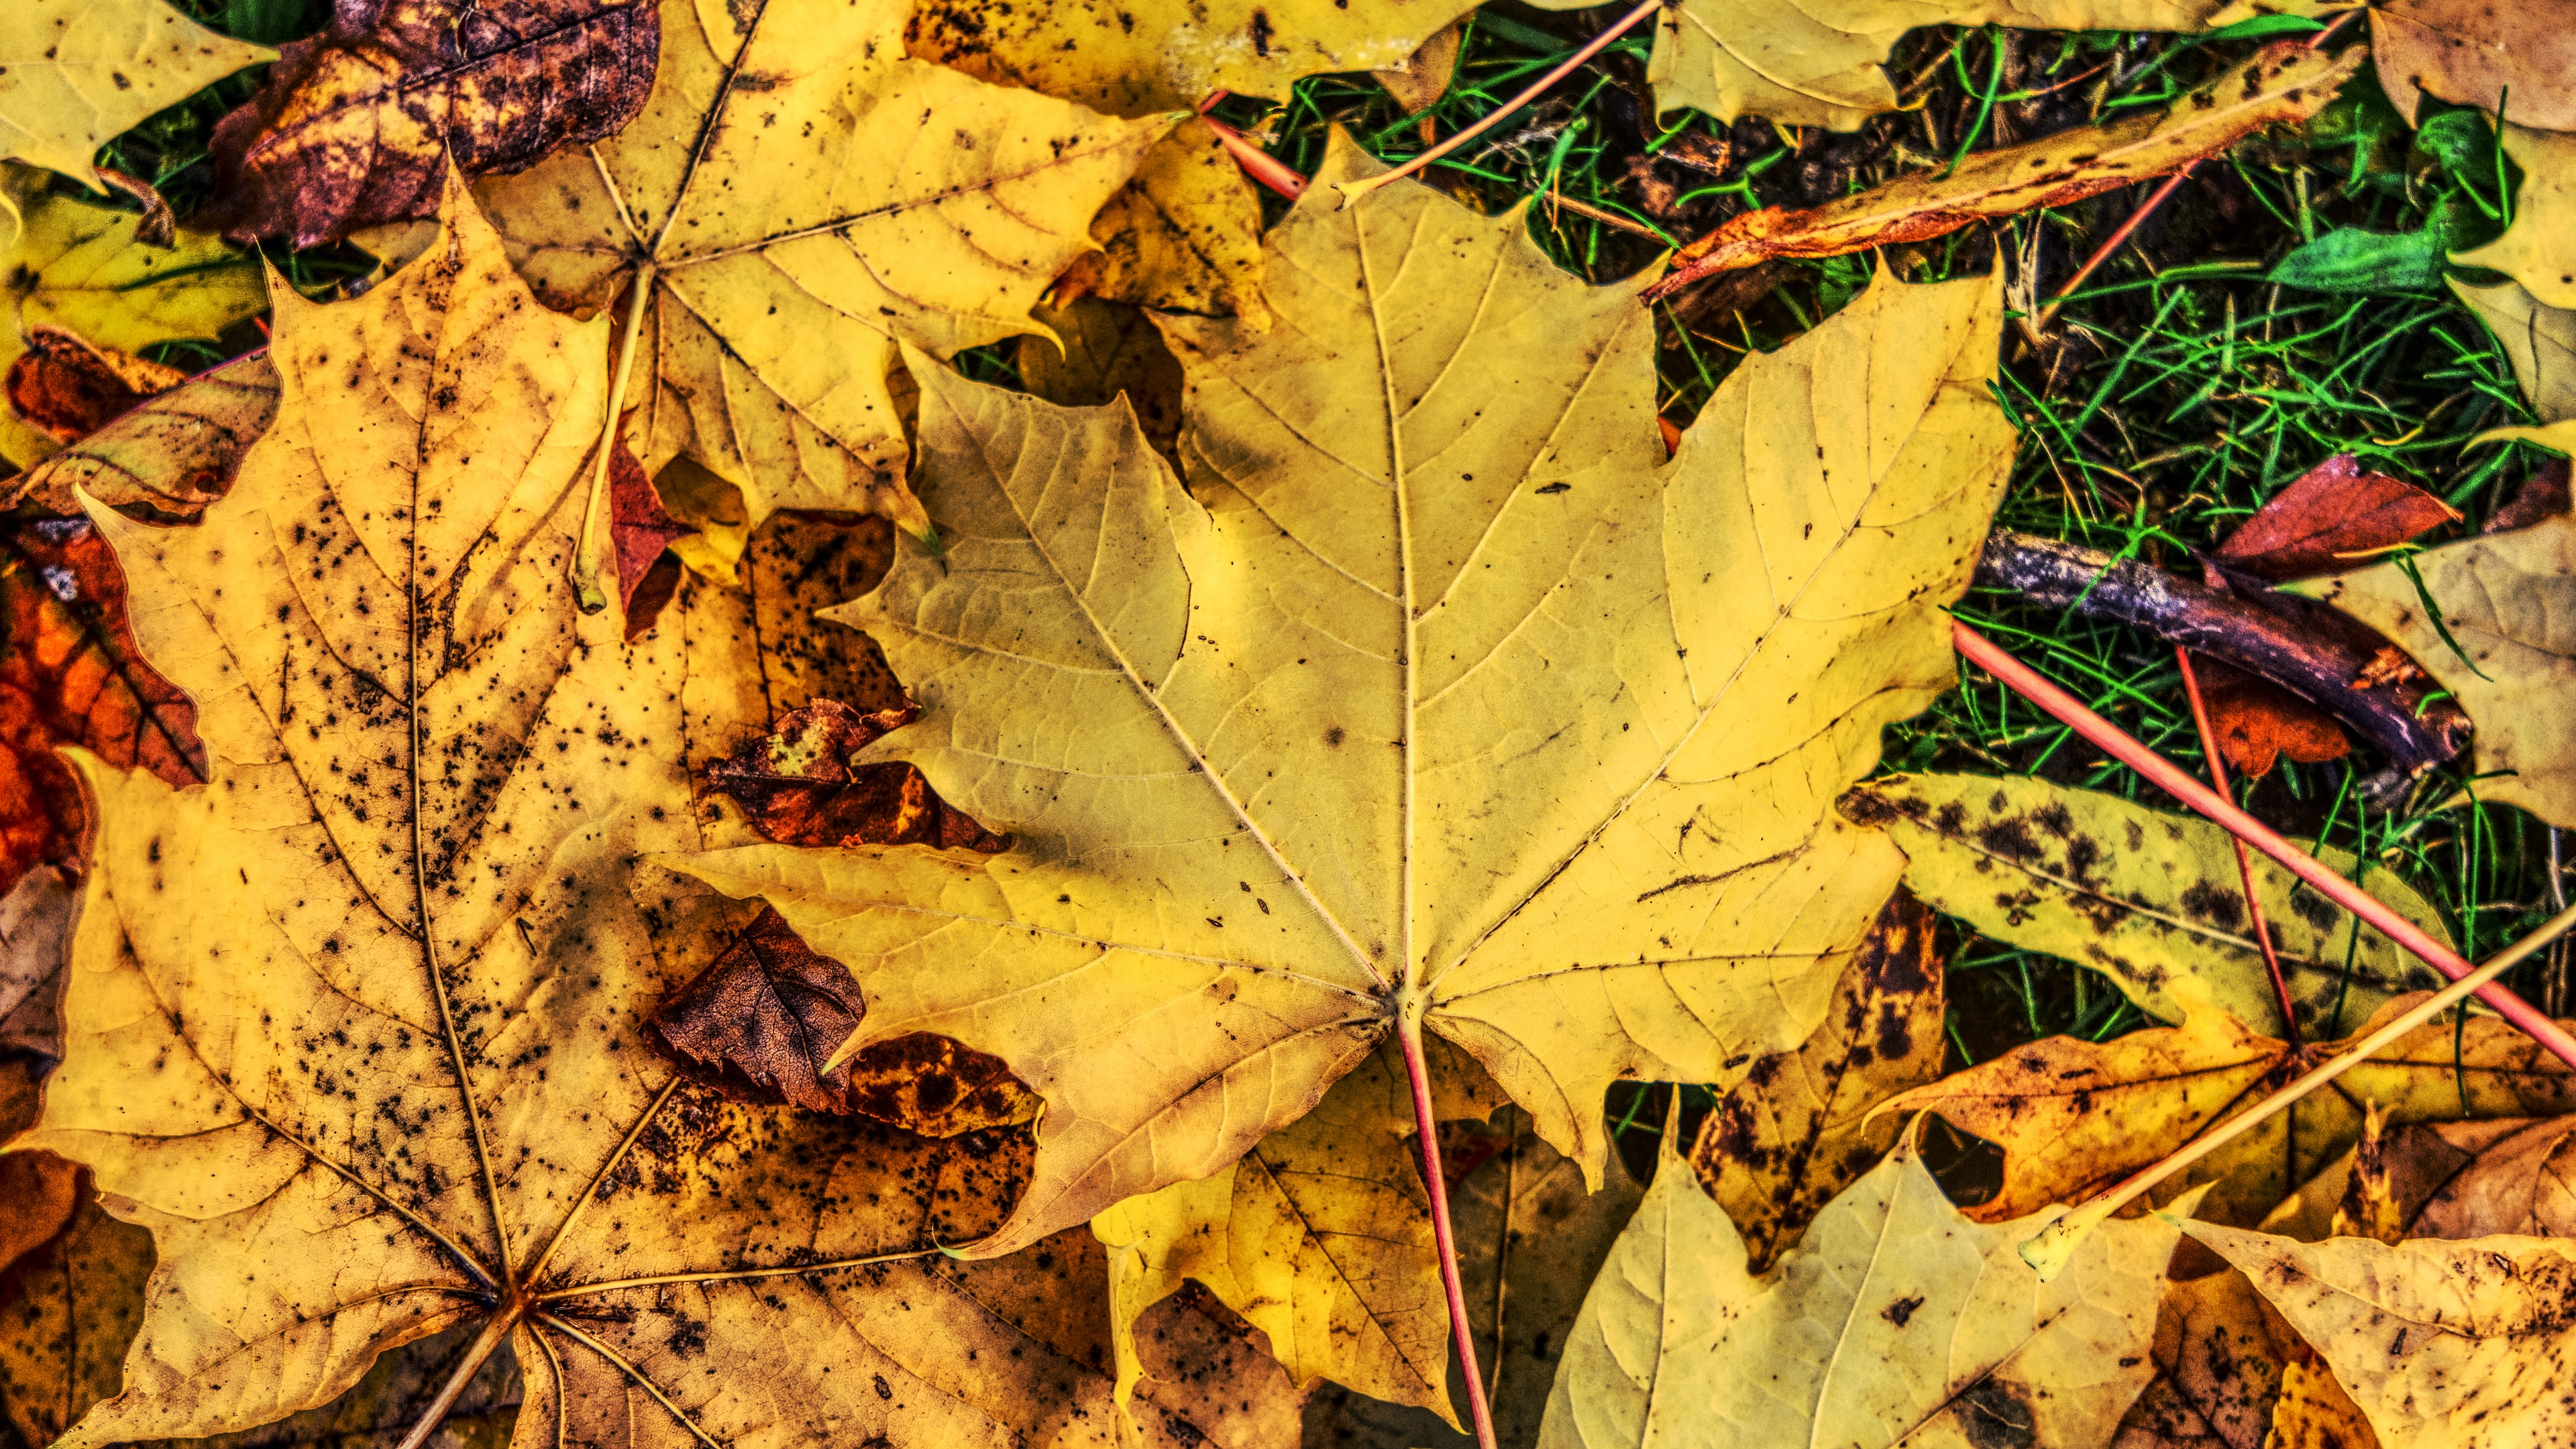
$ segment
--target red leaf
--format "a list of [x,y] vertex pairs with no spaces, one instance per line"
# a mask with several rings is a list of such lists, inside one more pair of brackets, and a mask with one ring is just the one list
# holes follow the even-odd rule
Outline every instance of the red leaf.
[[637,590],[668,543],[696,532],[667,513],[640,463],[621,442],[612,454],[610,467],[611,531],[616,552],[621,606],[631,609]]
[[2244,523],[2217,549],[2217,557],[2236,571],[2273,581],[2339,571],[2359,565],[2362,556],[2400,544],[2460,516],[2439,499],[2410,484],[2386,475],[2361,472],[2352,455],[2338,455],[2307,471]]

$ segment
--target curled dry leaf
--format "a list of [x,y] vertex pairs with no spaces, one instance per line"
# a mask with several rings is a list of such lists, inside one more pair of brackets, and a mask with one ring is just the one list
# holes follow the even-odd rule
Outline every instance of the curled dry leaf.
[[634,338],[626,433],[649,475],[684,454],[739,490],[752,527],[780,508],[877,509],[916,531],[927,524],[899,480],[905,435],[887,379],[902,341],[945,355],[1033,329],[1026,314],[1047,284],[1092,246],[1088,224],[1170,120],[1122,121],[901,56],[905,0],[773,0],[757,7],[660,0],[661,59],[651,92],[634,121],[613,137],[478,188],[525,276],[554,304],[617,316]]
[[[1589,1175],[1602,1170],[1604,1092],[1622,1077],[1726,1083],[1811,1030],[1902,866],[1892,845],[1831,815],[1831,794],[1870,768],[1882,724],[1918,708],[1953,679],[1941,602],[1961,592],[2008,463],[2010,429],[1982,387],[1997,366],[2000,291],[1988,280],[1908,288],[1886,278],[1823,326],[1733,374],[1660,472],[1647,316],[1629,283],[1590,288],[1547,261],[1518,213],[1486,218],[1407,180],[1344,212],[1322,184],[1267,238],[1276,326],[1172,319],[1193,394],[1186,492],[1122,410],[1074,411],[968,382],[923,360],[918,478],[953,544],[939,557],[908,541],[879,590],[827,615],[867,629],[923,704],[923,716],[868,754],[918,764],[940,795],[1019,844],[983,861],[895,849],[742,848],[680,863],[729,894],[768,899],[815,948],[852,966],[872,994],[854,1049],[892,1030],[932,1030],[1000,1056],[1049,1103],[1034,1183],[1006,1228],[970,1251],[998,1255],[1127,1197],[1215,1174],[1304,1113],[1402,1021],[1463,1046]],[[1326,168],[1333,182],[1369,169],[1345,137]]]
[[196,709],[185,694],[139,655],[128,618],[128,587],[108,546],[85,520],[23,519],[0,526],[0,890],[13,885],[41,862],[70,860],[89,820],[80,792],[55,750],[66,745],[84,747],[115,767],[143,770],[176,785],[206,778],[207,758],[196,732]]
[[2205,1223],[2184,1223],[2183,1229],[2241,1270],[2331,1369],[2383,1444],[2395,1449],[2504,1449],[2564,1442],[2572,1418],[2566,1387],[2576,1343],[2565,1306],[2576,1289],[2576,1247],[2560,1239],[2502,1236],[2459,1242],[2419,1238],[2393,1246],[2365,1237],[2337,1237],[2311,1244]]
[[143,402],[94,433],[62,449],[15,478],[0,481],[0,507],[26,506],[43,514],[78,514],[82,491],[105,506],[171,518],[191,517],[228,489],[242,457],[274,418],[278,393],[276,373],[263,350],[235,360]]
[[1901,890],[1882,911],[1860,951],[1845,969],[1824,1021],[1798,1050],[1761,1059],[1704,1120],[1690,1159],[1692,1169],[1744,1238],[1752,1272],[1765,1272],[1834,1195],[1875,1164],[1897,1138],[1900,1121],[1870,1110],[1896,1093],[1938,1079],[1943,1061],[1945,999],[1942,964],[1934,949],[1935,918],[1931,909]]
[[2036,1449],[2084,1449],[2105,1443],[2150,1374],[2148,1354],[2176,1229],[2156,1220],[2113,1221],[2094,1231],[2064,1274],[2043,1284],[2016,1249],[2056,1213],[1990,1226],[1964,1219],[1908,1144],[1836,1198],[1769,1275],[1748,1272],[1741,1238],[1668,1144],[1652,1185],[1587,1296],[1557,1373],[1539,1449],[1635,1449],[1684,1442],[1720,1449],[1763,1449],[1780,1444],[2010,1443]]
[[117,349],[95,346],[68,329],[41,325],[29,328],[25,352],[9,362],[4,376],[9,405],[18,417],[60,442],[67,443],[86,437],[150,397],[168,391],[186,380],[186,373]]
[[[27,204],[16,244],[0,250],[0,365],[12,364],[25,352],[25,336],[41,326],[69,331],[97,346],[131,352],[163,341],[210,339],[267,305],[256,260],[203,233],[180,232],[173,247],[141,245],[135,234],[141,217],[61,195],[44,195]],[[0,415],[0,459],[28,466],[60,447],[57,437],[14,417]]]
[[2060,132],[2022,145],[1972,154],[1946,173],[1927,171],[1901,177],[1847,198],[1800,211],[1769,207],[1737,216],[1675,254],[1672,272],[1645,294],[1651,301],[1709,273],[1751,267],[1772,259],[1825,257],[1939,236],[1984,219],[2062,205],[2181,168],[2269,125],[2303,120],[2323,109],[2365,57],[2357,47],[2332,56],[2292,39],[2274,43],[2240,66],[2176,100],[2164,114]]
[[[2172,1152],[2217,1120],[2335,1055],[2342,1043],[2298,1047],[2256,1034],[2220,1011],[2202,1008],[2174,1027],[2133,1032],[2099,1044],[2068,1036],[2043,1039],[1894,1099],[1894,1111],[1928,1110],[2003,1149],[2003,1190],[1970,1214],[1987,1220],[2080,1200]],[[2202,1213],[2216,1222],[2253,1223],[2361,1138],[2366,1103],[2376,1102],[2398,1123],[2465,1117],[2517,1117],[2576,1108],[2576,1079],[2509,1024],[2474,1016],[2464,1025],[2429,1023],[2206,1159],[2156,1192],[2155,1201],[2169,1201],[2196,1183],[2215,1183]]]
[[2242,1273],[2230,1269],[2169,1283],[2159,1308],[2150,1358],[2154,1374],[2124,1417],[2109,1449],[2267,1449],[2285,1366],[2302,1352],[2302,1346],[2266,1312],[2261,1298]]
[[527,1383],[524,1420],[575,1442],[1032,1442],[1108,1418],[1110,1379],[1025,1332],[1004,1311],[1021,1278],[970,1279],[937,1249],[989,1233],[1025,1178],[1026,1137],[991,1133],[935,1142],[858,1119],[723,1101],[639,1049],[645,1008],[703,970],[749,913],[637,860],[752,838],[748,829],[693,801],[684,750],[765,725],[748,601],[695,582],[630,646],[613,611],[582,613],[568,579],[605,407],[609,330],[540,308],[467,198],[452,191],[443,232],[420,262],[357,299],[328,307],[282,296],[272,356],[287,385],[278,420],[199,527],[149,528],[100,512],[149,611],[136,622],[143,650],[197,700],[216,780],[186,792],[82,758],[100,820],[65,1006],[67,1049],[30,1142],[87,1162],[118,1213],[151,1231],[161,1266],[121,1388],[57,1441],[72,1446],[238,1430],[332,1402],[386,1352],[461,1324],[476,1332],[459,1374],[506,1346]]
[[[2576,518],[2561,514],[2524,529],[2481,536],[2429,549],[2401,566],[2392,562],[2312,584],[2314,594],[2388,636],[2458,699],[2477,727],[2472,743],[2478,797],[2518,806],[2559,827],[2576,827],[2576,710],[2567,706],[2576,685]],[[2437,621],[2427,609],[2426,596],[2441,613]]]
[[[1846,796],[1844,813],[1883,825],[1909,856],[1905,883],[1916,895],[2000,941],[2058,956],[2104,972],[2145,1013],[2174,1022],[2201,998],[2265,1032],[2284,1030],[2259,947],[2251,937],[2233,836],[2199,817],[2154,810],[2108,793],[2071,789],[2040,778],[1925,774],[1875,780]],[[2398,993],[2438,988],[2443,978],[2266,858],[2253,865],[2264,916],[2296,1009],[2301,1038],[2338,1035]],[[2443,941],[2450,938],[2434,905],[2391,872],[2372,865],[2359,878],[2363,888]],[[2349,852],[2315,846],[2318,858],[2348,877],[2356,864]]]
[[934,794],[917,768],[900,762],[859,763],[859,757],[872,742],[917,717],[911,704],[865,714],[827,698],[782,716],[773,732],[742,744],[732,758],[711,763],[705,773],[711,787],[734,798],[764,839],[798,846],[927,845],[935,848],[997,854],[1010,848],[1009,838],[993,834]]
[[276,52],[210,32],[162,0],[12,0],[0,18],[0,134],[0,161],[13,160],[47,168],[100,190],[106,189],[91,162],[106,141],[235,71],[275,58]]
[[257,95],[221,119],[211,141],[217,198],[201,222],[245,241],[274,235],[306,248],[338,240],[357,228],[435,215],[449,164],[469,176],[525,170],[556,150],[610,137],[634,117],[652,86],[660,40],[656,0],[334,0],[328,29],[285,46]]
[[2401,116],[2415,117],[2421,94],[2479,108],[2493,115],[2510,108],[2507,118],[2521,125],[2556,131],[2576,131],[2576,92],[2566,82],[2576,63],[2576,7],[2567,0],[2532,0],[2510,5],[2489,4],[2482,0],[2389,0],[2370,9],[2371,47],[2382,85]]

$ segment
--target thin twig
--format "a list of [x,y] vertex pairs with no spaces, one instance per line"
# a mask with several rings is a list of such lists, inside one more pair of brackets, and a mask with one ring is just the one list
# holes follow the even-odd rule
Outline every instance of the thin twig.
[[2043,331],[2069,296],[2125,243],[2132,233],[2182,185],[2199,161],[2195,160],[2182,166],[2124,220],[2120,226],[2088,257],[2034,321],[2035,330]]
[[1497,1440],[1467,1312],[1438,1141],[1436,1120],[1419,1024],[1409,1012],[1401,1015],[1396,1026],[1412,1093],[1423,1172],[1430,1201],[1432,1221],[1453,1338],[1466,1386],[1472,1431],[1480,1449],[1497,1449]]
[[[2326,897],[2455,981],[2471,974],[2471,965],[2412,921],[2364,891],[2157,754],[1967,625],[1953,620],[1953,640],[1959,653],[2152,783],[2268,855]],[[2532,1005],[2504,987],[2489,984],[2479,987],[2480,999],[2562,1061],[2576,1068],[2576,1038]]]
[[[2294,1003],[2263,913],[2248,849],[2243,839],[2232,839],[2241,879],[2251,932],[2268,970],[2287,1039],[2295,1045],[2300,1041]],[[2199,686],[2189,650],[2176,645],[2176,657],[2213,786],[2223,796],[2230,791],[2223,755]]]
[[2046,1282],[2064,1268],[2086,1235],[2119,1209],[2239,1137],[2471,995],[2487,991],[2496,979],[2576,924],[2576,910],[2564,911],[2489,961],[2337,1055],[2176,1152],[2091,1199],[2022,1244],[2019,1254]]

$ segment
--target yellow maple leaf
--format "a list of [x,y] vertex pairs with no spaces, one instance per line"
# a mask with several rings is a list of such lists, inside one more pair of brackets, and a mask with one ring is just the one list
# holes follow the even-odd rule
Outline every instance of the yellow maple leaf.
[[2441,545],[2416,556],[2300,586],[2390,637],[2457,699],[2475,726],[2472,746],[2478,798],[2519,806],[2559,827],[2576,827],[2576,710],[2567,703],[2576,689],[2576,518],[2562,513],[2528,527]]
[[683,453],[742,491],[748,527],[780,508],[875,509],[916,530],[926,525],[899,480],[904,432],[888,377],[903,341],[943,355],[1037,329],[1027,312],[1049,282],[1092,245],[1087,227],[1171,119],[1115,120],[1044,96],[985,84],[900,54],[906,0],[775,0],[761,7],[661,0],[661,54],[653,90],[636,119],[614,137],[477,188],[525,276],[553,303],[621,312],[634,353],[623,399],[630,442],[649,475]]
[[[1191,390],[1185,493],[1123,409],[1065,410],[923,365],[918,468],[948,553],[907,545],[880,589],[830,616],[868,630],[925,710],[870,751],[920,766],[942,797],[1020,843],[977,863],[902,851],[743,848],[685,864],[729,894],[766,897],[808,942],[868,982],[870,1011],[843,1054],[892,1031],[934,1031],[999,1056],[1047,1102],[1035,1179],[1007,1227],[971,1251],[997,1255],[1130,1196],[1214,1174],[1306,1111],[1390,1032],[1458,1043],[1598,1182],[1604,1091],[1627,1076],[1726,1083],[1808,1033],[1902,867],[1885,837],[1832,816],[1831,796],[1873,766],[1882,725],[1919,708],[1954,679],[1942,603],[1960,593],[2007,468],[2013,435],[1991,398],[2001,306],[1992,280],[1906,287],[1886,278],[1819,329],[1734,373],[1659,471],[1648,324],[1631,282],[1591,288],[1550,265],[1516,212],[1488,219],[1409,181],[1343,211],[1321,186],[1268,239],[1273,325],[1173,320]],[[1324,174],[1340,181],[1368,164],[1345,139]]]
[[151,1231],[159,1261],[121,1387],[57,1441],[70,1447],[242,1429],[332,1402],[388,1351],[450,1329],[472,1330],[451,1385],[507,1344],[527,1385],[521,1426],[576,1442],[1044,1444],[1069,1425],[1106,1422],[1113,1385],[1052,1328],[1105,1271],[1082,1230],[1016,1265],[954,1264],[938,1248],[988,1232],[1025,1175],[1025,1136],[930,1142],[857,1121],[724,1102],[644,1046],[644,1012],[724,951],[746,910],[637,858],[754,838],[737,815],[694,798],[688,766],[767,726],[759,609],[737,591],[690,583],[634,641],[614,611],[583,613],[568,575],[602,422],[610,329],[541,308],[460,189],[449,189],[445,225],[421,259],[355,300],[322,306],[281,293],[271,358],[282,388],[276,420],[196,526],[157,529],[93,509],[132,581],[143,653],[196,698],[213,781],[184,790],[82,761],[99,825],[64,995],[66,1053],[26,1139],[92,1167],[107,1207]]
[[210,32],[162,0],[15,0],[0,12],[0,157],[42,166],[103,190],[91,160],[100,146],[137,123],[237,70],[277,58],[275,51]]
[[[10,313],[0,329],[0,371],[24,353],[26,331],[40,324],[66,328],[97,344],[132,352],[162,341],[211,338],[268,305],[257,259],[208,235],[182,231],[168,248],[144,245],[134,237],[143,217],[60,195],[39,195],[26,205],[15,245],[0,246],[0,294]],[[60,442],[0,408],[0,458],[27,466],[59,449]]]

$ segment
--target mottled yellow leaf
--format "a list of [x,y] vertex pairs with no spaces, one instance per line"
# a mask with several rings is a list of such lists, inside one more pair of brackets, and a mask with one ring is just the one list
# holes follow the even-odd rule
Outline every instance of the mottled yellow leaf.
[[2109,1449],[2265,1449],[2281,1388],[2285,1361],[2297,1352],[2296,1340],[2267,1315],[2260,1297],[2242,1274],[2229,1269],[2167,1284],[2149,1356],[2154,1375],[2123,1419]]
[[[2479,798],[2522,807],[2558,827],[2576,827],[2576,656],[2576,518],[2562,513],[2528,527],[2437,546],[2400,565],[2384,564],[2303,586],[2388,636],[2459,700],[2475,727],[2471,753],[2477,777],[2471,789]],[[2426,595],[2442,611],[2438,628],[2425,607]]]
[[2155,1220],[2113,1221],[2094,1231],[2065,1275],[2045,1284],[2018,1258],[2018,1245],[2059,1213],[1988,1226],[1963,1219],[1911,1146],[1904,1146],[1837,1198],[1767,1276],[1745,1269],[1743,1241],[1677,1155],[1667,1148],[1645,1200],[1591,1287],[1559,1368],[1539,1449],[1768,1449],[1781,1445],[2020,1445],[2035,1449],[2090,1449],[2105,1442],[2150,1375],[2147,1358],[2176,1229]]
[[1104,204],[1090,229],[1102,252],[1076,263],[1073,274],[1087,295],[1158,310],[1241,316],[1255,326],[1266,325],[1268,313],[1260,297],[1262,212],[1253,184],[1206,123],[1192,119],[1147,149],[1134,177]]
[[2301,1358],[2288,1364],[2282,1372],[2279,1396],[2275,1404],[2264,1449],[2377,1449],[2378,1440],[2370,1423],[2323,1364]]
[[[182,231],[170,247],[152,247],[134,239],[141,215],[93,205],[71,196],[39,194],[25,206],[16,243],[0,247],[0,299],[9,311],[0,330],[0,370],[25,352],[25,332],[39,324],[67,328],[94,343],[128,351],[178,339],[210,339],[266,306],[266,293],[256,259],[208,235]],[[62,445],[0,407],[0,459],[31,465]]]
[[[996,1055],[1047,1101],[1035,1180],[1008,1227],[972,1251],[999,1254],[1125,1198],[1213,1175],[1305,1112],[1402,1021],[1463,1046],[1595,1181],[1607,1147],[1600,1103],[1620,1078],[1733,1082],[1757,1056],[1803,1040],[1902,867],[1893,845],[1831,814],[1831,797],[1875,764],[1882,725],[1917,709],[1953,680],[1943,602],[1960,593],[2008,464],[2012,433],[1984,387],[1997,366],[1998,286],[1878,284],[1815,331],[1733,373],[1661,469],[1647,320],[1630,282],[1592,288],[1548,263],[1517,212],[1489,219],[1408,181],[1343,210],[1322,185],[1268,239],[1273,326],[1172,319],[1191,393],[1183,489],[1122,409],[1065,410],[923,363],[918,482],[948,550],[904,544],[884,586],[829,616],[868,630],[925,711],[869,755],[916,763],[942,797],[1019,845],[975,862],[906,851],[753,848],[698,857],[684,868],[737,896],[759,895],[869,985],[869,1013],[844,1054],[893,1032],[932,1031]],[[1326,182],[1360,170],[1344,142]]]
[[150,116],[237,70],[276,58],[276,52],[210,32],[162,0],[12,0],[0,13],[0,160],[14,159],[47,168],[103,190],[91,160],[101,145]]

